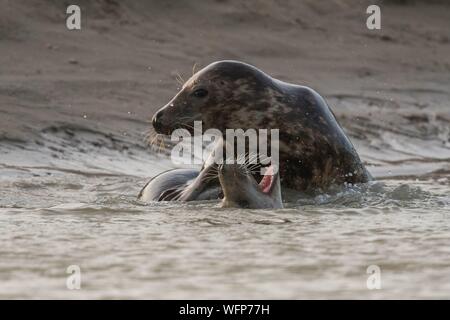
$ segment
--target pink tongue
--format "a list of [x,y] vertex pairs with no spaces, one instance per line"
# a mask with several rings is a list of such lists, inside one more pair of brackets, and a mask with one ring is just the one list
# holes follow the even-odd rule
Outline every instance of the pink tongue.
[[259,184],[262,190],[262,192],[267,193],[270,191],[271,183],[272,185],[273,175],[273,170],[272,166],[268,168],[267,169],[266,173],[262,179]]

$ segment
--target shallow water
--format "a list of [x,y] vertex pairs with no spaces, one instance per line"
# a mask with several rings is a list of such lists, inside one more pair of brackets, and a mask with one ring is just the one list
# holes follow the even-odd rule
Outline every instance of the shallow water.
[[[369,186],[352,188],[333,194],[301,199],[278,211],[226,209],[219,208],[217,202],[144,204],[136,200],[137,193],[146,180],[138,161],[127,155],[114,150],[102,151],[102,156],[91,154],[78,157],[66,147],[66,154],[46,160],[47,151],[33,147],[11,148],[2,157],[0,191],[0,298],[289,298],[450,298],[450,186],[448,174],[429,176],[420,180],[387,178]],[[77,264],[81,270],[81,290],[70,290],[66,288],[67,268]],[[367,289],[367,267],[377,265],[381,270],[381,290]],[[149,157],[148,162],[156,173],[168,165],[163,159]]]

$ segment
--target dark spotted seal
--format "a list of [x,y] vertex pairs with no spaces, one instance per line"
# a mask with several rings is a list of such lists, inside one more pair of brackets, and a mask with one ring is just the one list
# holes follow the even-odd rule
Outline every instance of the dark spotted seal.
[[281,186],[301,191],[322,191],[335,184],[340,185],[346,183],[353,184],[367,182],[372,178],[361,161],[351,142],[342,129],[333,113],[325,101],[317,92],[310,88],[280,81],[271,77],[255,67],[245,63],[236,61],[219,61],[209,65],[192,76],[183,86],[181,90],[168,104],[157,111],[152,120],[153,127],[159,133],[168,135],[178,128],[192,129],[195,121],[202,121],[204,130],[215,127],[225,133],[225,129],[279,129],[280,149],[279,159]]
[[236,162],[229,164],[223,160],[219,165],[215,154],[221,147],[224,152],[224,141],[220,139],[203,165],[202,170],[188,169],[175,169],[164,172],[151,179],[141,191],[138,198],[143,201],[188,201],[217,199],[222,198],[222,207],[252,208],[254,209],[283,208],[280,183],[279,171],[274,169],[276,165],[270,165],[258,183],[253,175],[260,164],[250,164],[250,158],[256,157],[247,157],[247,161],[243,163]]

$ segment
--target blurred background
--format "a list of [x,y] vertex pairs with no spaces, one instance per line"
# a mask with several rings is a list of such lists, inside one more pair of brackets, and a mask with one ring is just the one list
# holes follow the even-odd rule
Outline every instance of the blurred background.
[[[176,79],[178,73],[186,80],[191,76],[194,66],[198,69],[216,60],[227,59],[241,60],[254,65],[276,78],[312,87],[324,96],[367,161],[377,162],[366,147],[399,149],[405,146],[392,146],[392,137],[425,139],[438,149],[434,154],[422,154],[420,150],[402,150],[424,156],[449,158],[449,99],[450,67],[450,9],[447,1],[364,1],[360,0],[296,1],[261,0],[249,2],[229,0],[199,1],[120,1],[112,0],[78,1],[81,11],[81,30],[66,29],[66,9],[71,1],[21,1],[1,0],[0,25],[0,140],[24,142],[41,138],[43,130],[71,124],[120,137],[138,145],[142,145],[142,135],[153,112],[170,100],[180,87]],[[370,30],[366,28],[367,6],[377,3],[381,9],[381,30]]]

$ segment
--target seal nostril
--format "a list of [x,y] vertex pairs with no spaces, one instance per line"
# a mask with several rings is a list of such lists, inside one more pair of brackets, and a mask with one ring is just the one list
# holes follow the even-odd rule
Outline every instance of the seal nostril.
[[153,117],[152,120],[152,124],[154,128],[158,133],[162,128],[161,120],[162,114],[161,112],[157,112]]

